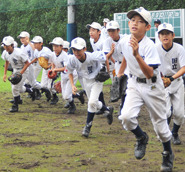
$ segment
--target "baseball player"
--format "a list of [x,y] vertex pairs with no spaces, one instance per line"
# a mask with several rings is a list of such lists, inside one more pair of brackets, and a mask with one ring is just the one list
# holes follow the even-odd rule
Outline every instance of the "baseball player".
[[[102,51],[103,47],[103,43],[104,41],[101,36],[101,25],[99,23],[95,22],[91,23],[93,24],[87,24],[86,27],[89,31],[90,39],[90,41],[93,51]],[[99,98],[99,99],[103,104],[104,106],[105,104],[103,92],[101,92]],[[103,111],[99,111],[95,114],[103,114]],[[102,66],[105,66],[105,63],[103,63]]]
[[158,28],[161,23],[162,22],[158,19],[157,18],[154,22],[154,26],[156,27],[155,36],[155,42],[156,46],[157,44],[161,44],[161,42],[158,36]]
[[172,43],[175,36],[174,29],[172,25],[167,23],[162,23],[164,24],[159,25],[158,30],[159,38],[162,44],[162,46],[160,43],[157,47],[161,62],[161,66],[160,68],[163,76],[169,79],[169,81],[170,85],[166,88],[167,94],[167,105],[168,111],[167,115],[168,119],[168,123],[170,123],[171,115],[171,107],[172,105],[173,113],[172,111],[173,116],[173,120],[174,122],[172,132],[172,142],[174,145],[178,145],[182,143],[181,142],[178,133],[180,127],[184,122],[184,86],[182,76],[185,72],[185,50],[182,45],[176,43]]
[[[34,63],[30,65],[29,66],[29,72],[28,77],[26,81],[26,84],[30,85],[31,87],[35,88],[36,95],[36,99],[40,99],[41,98],[41,94],[39,90],[41,90],[41,85],[40,83],[36,81],[36,79],[42,68],[41,67],[38,63],[37,61],[36,63]],[[22,31],[18,37],[20,40],[22,44],[20,48],[22,49],[24,53],[28,55],[29,61],[32,61],[33,60],[33,56],[35,48],[34,49],[33,43],[30,42],[29,37],[30,39],[30,34],[28,32],[24,31]]]
[[[115,74],[117,75],[120,68],[120,67],[123,57],[120,46],[119,46],[121,39],[122,39],[126,36],[122,34],[120,34],[120,28],[118,22],[114,21],[111,21],[107,23],[107,29],[109,36],[106,40],[103,45],[103,50],[105,54],[108,54],[111,50],[113,46],[113,48],[114,50],[112,54],[107,57],[113,57],[114,61],[112,62],[116,63],[114,65],[110,65],[110,71],[113,71],[114,67],[115,69]],[[120,109],[118,112],[118,115],[120,115],[120,112],[123,106],[126,95],[126,90],[124,90],[121,98]],[[128,74],[127,70],[125,70],[125,76],[129,75]],[[127,77],[124,79],[127,80]]]
[[110,20],[108,18],[104,18],[103,21],[103,26],[101,30],[101,36],[103,40],[106,40],[109,36],[109,34],[108,34],[106,26],[107,24]]
[[66,52],[67,54],[70,47],[70,43],[67,41],[63,41],[63,46],[62,50]]
[[[72,94],[72,90],[69,78],[68,73],[66,69],[67,62],[69,57],[68,56],[66,52],[62,50],[63,48],[64,41],[63,40],[61,37],[57,37],[53,39],[53,41],[49,44],[52,44],[54,53],[54,56],[51,61],[53,65],[52,67],[52,71],[55,72],[61,72],[61,86],[63,99],[67,101],[69,105],[69,109],[67,113],[70,114],[74,114],[76,109],[76,107],[74,103],[73,95]],[[77,74],[77,73],[75,70],[73,73],[74,81],[75,85],[78,77]],[[79,97],[80,98],[81,98],[80,94]],[[82,103],[84,103],[83,101]]]
[[[50,63],[50,61],[53,57],[54,55],[50,49],[44,46],[43,45],[43,38],[39,36],[35,36],[32,40],[31,42],[33,42],[35,50],[34,53],[34,58],[31,62],[31,64],[36,62],[37,60],[38,62],[38,58],[43,57]],[[43,69],[41,81],[41,84],[42,90],[49,89],[52,94],[53,97],[50,103],[52,105],[56,104],[58,101],[58,97],[54,88],[53,84],[53,80],[48,78],[48,71],[51,66],[51,64],[46,68],[48,69]],[[49,101],[51,97],[51,95],[46,92],[47,101]]]
[[10,112],[18,112],[18,104],[22,104],[21,101],[20,97],[20,93],[25,92],[31,93],[32,95],[32,100],[35,100],[34,93],[35,95],[34,90],[31,89],[24,86],[24,82],[29,72],[28,68],[29,64],[28,58],[26,54],[19,48],[14,48],[14,41],[13,37],[9,36],[7,36],[3,38],[2,44],[5,50],[8,52],[5,57],[5,63],[4,72],[3,81],[6,82],[7,74],[6,76],[7,72],[8,64],[10,63],[13,69],[13,73],[20,72],[22,75],[22,79],[18,84],[14,85],[12,85],[12,92],[14,99],[14,100],[11,110],[10,108]]
[[[85,93],[84,89],[83,91],[82,89],[79,93],[73,94],[73,98],[78,98],[83,105],[85,101],[84,99],[84,96],[83,96]],[[70,43],[67,41],[63,41],[63,46],[62,50],[65,51],[69,56]],[[82,76],[81,78],[78,74],[78,79],[83,89],[83,85]],[[67,108],[71,107],[69,106],[71,105],[67,102],[64,107]]]
[[106,61],[106,57],[104,53],[101,51],[96,51],[92,53],[88,52],[86,52],[86,43],[84,39],[79,37],[76,38],[71,41],[71,47],[74,55],[71,56],[68,61],[67,65],[67,69],[69,72],[69,76],[71,83],[72,87],[72,91],[75,93],[77,90],[73,80],[73,71],[76,69],[83,78],[84,88],[86,92],[86,94],[88,98],[88,111],[86,125],[83,130],[82,134],[84,137],[88,137],[92,126],[92,122],[95,114],[100,108],[103,112],[104,110],[104,114],[107,118],[109,126],[113,121],[113,107],[108,107],[102,104],[102,102],[98,100],[99,96],[99,95],[102,91],[103,87],[103,82],[95,81],[95,78],[99,71],[100,71],[101,67],[100,63]]
[[142,7],[127,12],[127,16],[130,20],[128,24],[131,34],[122,39],[120,44],[121,44],[123,56],[124,56],[118,75],[119,76],[123,73],[126,66],[128,67],[129,75],[128,83],[127,87],[127,95],[125,99],[124,105],[121,111],[121,115],[118,117],[122,122],[124,128],[131,131],[135,135],[137,140],[135,148],[135,157],[138,159],[142,159],[145,154],[146,148],[149,138],[146,132],[143,131],[139,126],[137,118],[139,114],[142,105],[145,104],[149,112],[152,123],[155,131],[162,143],[164,150],[162,154],[163,158],[161,169],[161,171],[172,171],[174,155],[171,148],[171,138],[172,134],[167,123],[166,111],[166,107],[165,90],[158,66],[160,65],[160,59],[153,41],[146,36],[145,33],[150,30],[152,18],[150,12],[146,10]]

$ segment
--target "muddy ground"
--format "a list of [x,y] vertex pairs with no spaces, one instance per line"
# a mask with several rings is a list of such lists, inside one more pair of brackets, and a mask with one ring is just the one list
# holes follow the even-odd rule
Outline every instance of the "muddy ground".
[[[140,115],[138,119],[143,130],[147,132],[149,136],[149,140],[145,157],[141,160],[136,160],[134,156],[134,151],[135,139],[134,135],[128,132],[123,129],[120,121],[118,121],[117,117],[119,102],[113,103],[109,103],[109,90],[110,86],[105,86],[104,89],[106,104],[114,106],[114,121],[112,125],[108,125],[106,120],[107,119],[100,115],[95,117],[90,136],[88,139],[82,137],[81,133],[86,121],[87,105],[81,105],[78,100],[74,100],[78,109],[74,115],[70,115],[66,114],[67,110],[63,107],[65,103],[59,94],[60,101],[55,105],[50,105],[46,100],[44,94],[41,99],[33,102],[28,98],[26,94],[22,94],[23,104],[19,106],[19,113],[10,113],[9,109],[12,105],[8,102],[12,97],[12,93],[0,93],[0,164],[0,171],[9,172],[33,171],[34,172],[63,172],[67,171],[74,172],[147,172],[156,172],[160,170],[162,159],[161,153],[162,151],[162,144],[158,140],[155,134],[145,107],[142,108]],[[180,172],[185,172],[185,126],[181,127],[180,134],[182,145],[176,146],[172,146],[175,154],[174,169],[173,171]]]

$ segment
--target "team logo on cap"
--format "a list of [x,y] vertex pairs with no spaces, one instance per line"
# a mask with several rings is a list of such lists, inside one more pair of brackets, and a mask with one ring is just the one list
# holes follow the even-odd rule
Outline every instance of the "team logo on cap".
[[141,12],[142,10],[141,6],[139,9],[138,7],[138,12]]
[[78,42],[78,40],[74,40],[74,43],[77,44]]
[[166,28],[167,27],[165,23],[163,24],[163,28]]
[[109,26],[112,26],[112,23],[109,23]]

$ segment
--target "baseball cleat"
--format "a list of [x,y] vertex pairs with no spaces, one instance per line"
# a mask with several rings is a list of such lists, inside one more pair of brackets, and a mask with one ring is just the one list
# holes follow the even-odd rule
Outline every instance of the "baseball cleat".
[[67,114],[74,114],[76,110],[76,107],[74,103],[72,106],[70,106],[68,111]]
[[136,159],[141,159],[145,156],[146,146],[148,143],[149,138],[147,134],[144,132],[144,135],[138,138],[136,136],[137,140],[135,147],[135,155]]
[[174,154],[173,153],[169,154],[171,153],[167,151],[165,151],[162,153],[163,159],[163,161],[161,167],[161,171],[164,172],[171,172],[173,167]]
[[[21,98],[18,102],[18,104],[22,104],[23,102]],[[13,99],[8,102],[13,103],[14,103],[14,99]]]
[[18,105],[13,104],[11,110],[10,108],[10,112],[18,112]]
[[110,109],[108,110],[110,111],[106,110],[103,115],[107,118],[107,122],[110,126],[112,124],[113,120],[113,112],[114,108],[111,106],[107,108]]
[[82,132],[82,136],[87,137],[89,137],[91,126],[92,128],[92,122],[89,123],[84,127]]
[[178,133],[172,133],[172,143],[175,145],[180,145],[181,143],[181,141],[179,137]]
[[69,102],[67,102],[64,106],[64,108],[69,108],[70,106]]
[[84,91],[80,91],[79,93],[79,97],[78,98],[82,105],[83,103],[84,105],[85,100],[83,95]]
[[53,98],[50,103],[52,105],[58,104],[56,103],[60,100],[59,99],[57,95],[53,95]]

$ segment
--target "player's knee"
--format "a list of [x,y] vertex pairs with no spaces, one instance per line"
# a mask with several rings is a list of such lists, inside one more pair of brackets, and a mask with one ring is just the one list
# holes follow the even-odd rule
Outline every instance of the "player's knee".
[[98,106],[98,102],[93,100],[90,100],[88,103],[88,107],[94,111],[96,111],[98,107],[96,106]]

